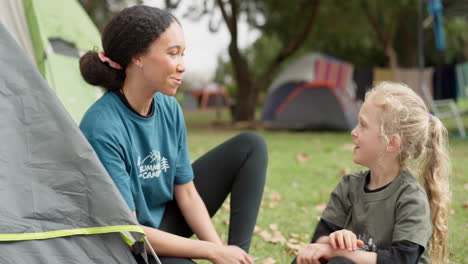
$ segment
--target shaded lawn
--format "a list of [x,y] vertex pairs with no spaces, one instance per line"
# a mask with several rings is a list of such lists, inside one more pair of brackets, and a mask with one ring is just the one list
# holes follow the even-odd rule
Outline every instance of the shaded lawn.
[[[273,132],[260,129],[255,132],[263,136],[268,145],[269,161],[265,191],[262,205],[257,222],[257,226],[271,235],[276,228],[287,241],[294,236],[297,240],[308,242],[321,214],[320,209],[328,201],[329,195],[344,173],[365,168],[352,163],[352,142],[349,133],[331,132]],[[468,139],[450,138],[450,153],[453,169],[450,181],[453,194],[452,205],[452,214],[449,220],[449,248],[451,263],[463,263],[468,256],[467,244],[468,226],[468,168]],[[185,114],[187,123],[189,148],[192,160],[196,159],[212,148],[244,130],[228,127],[227,113],[223,114],[221,121],[225,126],[216,126],[210,125],[217,116],[212,112],[193,112]],[[278,263],[290,263],[293,258],[293,254],[286,243],[276,243],[266,242],[265,233],[256,232],[252,240],[251,255],[257,258],[256,263],[262,263],[269,257],[273,258]],[[227,239],[228,208],[227,203],[213,219],[215,225],[223,240]],[[456,129],[455,122],[451,120],[444,121],[450,132],[454,133]],[[464,116],[465,130],[468,126],[468,117]],[[299,153],[303,158],[301,163],[298,157]],[[198,263],[210,263],[205,260]]]

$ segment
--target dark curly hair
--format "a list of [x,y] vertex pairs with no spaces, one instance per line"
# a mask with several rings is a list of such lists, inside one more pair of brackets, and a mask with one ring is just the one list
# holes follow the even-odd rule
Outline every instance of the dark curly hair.
[[174,21],[179,23],[173,15],[163,10],[153,7],[138,5],[123,10],[112,18],[110,22],[105,26],[102,36],[102,44],[105,55],[115,62],[122,66],[123,70],[114,69],[106,63],[101,62],[96,51],[89,51],[80,58],[80,70],[83,77],[89,84],[102,87],[109,91],[117,91],[122,88],[125,77],[125,70],[134,55],[144,54],[148,49],[152,42],[156,40],[170,25]]

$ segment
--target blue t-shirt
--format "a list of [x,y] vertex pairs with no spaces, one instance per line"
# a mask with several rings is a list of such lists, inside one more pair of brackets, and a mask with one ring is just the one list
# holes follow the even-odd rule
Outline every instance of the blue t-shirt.
[[175,98],[158,93],[154,95],[154,108],[152,117],[142,117],[131,111],[114,92],[107,92],[87,111],[80,124],[80,128],[90,143],[115,183],[131,210],[137,212],[139,223],[143,225],[158,228],[167,202],[173,200],[173,190],[174,184],[182,184],[192,181],[194,177],[187,148],[185,121],[180,107]]

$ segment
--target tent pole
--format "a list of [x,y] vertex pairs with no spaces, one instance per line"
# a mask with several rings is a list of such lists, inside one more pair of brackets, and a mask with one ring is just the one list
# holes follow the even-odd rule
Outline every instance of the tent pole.
[[152,256],[153,256],[157,263],[158,264],[162,264],[159,259],[156,253],[149,242],[149,241],[145,235],[144,237],[145,243],[146,243],[148,247],[151,252]]
[[417,25],[418,39],[418,57],[419,79],[419,87],[418,87],[422,94],[425,100],[429,104],[428,107],[433,111],[432,99],[426,88],[424,76],[425,59],[424,54],[424,37],[423,20],[424,4],[424,0],[418,0],[418,21]]

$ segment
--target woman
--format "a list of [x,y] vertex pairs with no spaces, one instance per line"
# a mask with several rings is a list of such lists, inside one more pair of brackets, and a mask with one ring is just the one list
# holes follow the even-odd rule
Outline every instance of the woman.
[[[79,126],[91,144],[130,208],[137,217],[153,247],[161,258],[162,263],[193,263],[192,259],[207,259],[214,263],[254,263],[248,252],[264,186],[267,163],[266,145],[261,137],[252,133],[244,133],[231,139],[207,153],[191,165],[187,148],[185,123],[181,109],[174,97],[185,70],[183,59],[185,41],[181,25],[172,15],[160,9],[141,5],[125,9],[115,16],[105,28],[102,36],[103,52],[87,52],[80,60],[81,73],[88,83],[106,88],[106,92],[87,112]],[[228,245],[223,245],[210,220],[230,192],[231,198],[229,237]],[[194,232],[200,240],[188,239]]]

